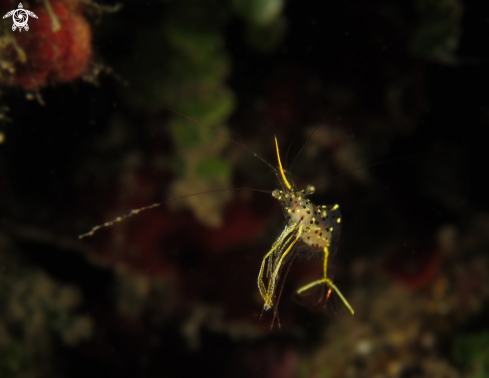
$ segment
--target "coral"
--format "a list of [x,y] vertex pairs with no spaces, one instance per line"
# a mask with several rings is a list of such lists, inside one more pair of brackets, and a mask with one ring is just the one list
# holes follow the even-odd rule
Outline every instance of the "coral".
[[82,76],[88,70],[92,57],[92,35],[91,28],[81,11],[77,1],[59,0],[54,0],[30,7],[30,10],[36,14],[39,18],[30,20],[31,29],[27,32],[19,33],[9,31],[4,23],[2,40],[0,47],[0,60],[2,64],[2,72],[0,78],[3,85],[19,86],[28,91],[39,89],[48,85],[69,82]]
[[471,370],[469,377],[472,378],[487,377],[489,374],[489,333],[486,331],[482,333],[461,335],[455,339],[452,345],[452,355],[457,362],[463,366]]
[[77,314],[77,308],[83,303],[80,291],[75,287],[57,282],[42,270],[33,266],[29,267],[23,259],[18,257],[19,253],[10,239],[4,234],[0,234],[0,260],[2,264],[2,272],[0,279],[0,377],[36,377],[52,375],[56,368],[56,364],[53,357],[55,339],[59,340],[67,346],[72,347],[91,337],[92,333],[92,320],[86,315]]
[[[204,7],[194,5],[191,12],[178,6],[173,8],[167,19],[165,30],[165,36],[173,52],[169,65],[171,80],[165,84],[162,91],[163,103],[197,119],[208,127],[216,128],[222,133],[227,133],[223,126],[234,108],[234,96],[224,83],[229,71],[229,59],[223,49],[224,44],[220,31],[224,23],[209,13]],[[171,185],[170,196],[188,194],[188,188],[199,192],[228,187],[231,179],[229,163],[222,157],[222,152],[227,143],[223,138],[216,138],[215,134],[202,127],[190,127],[187,120],[173,116],[168,126],[176,148],[175,159],[183,169],[177,172],[180,177]],[[216,227],[222,224],[221,214],[224,204],[231,198],[230,194],[220,193],[216,195],[211,194],[200,198],[192,197],[184,199],[181,203],[192,209],[196,217],[205,224]]]

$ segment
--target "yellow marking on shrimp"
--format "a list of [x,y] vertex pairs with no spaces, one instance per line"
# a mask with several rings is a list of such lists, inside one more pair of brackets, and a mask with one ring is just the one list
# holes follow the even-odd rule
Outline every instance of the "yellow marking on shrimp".
[[335,204],[333,208],[333,210],[335,210],[339,208],[339,205],[337,204]]
[[292,188],[287,179],[283,170],[280,158],[279,151],[278,142],[276,137],[275,136],[276,149],[279,168],[282,178],[288,189],[288,190],[292,190]]
[[341,218],[338,218],[337,221],[338,224],[341,223]]

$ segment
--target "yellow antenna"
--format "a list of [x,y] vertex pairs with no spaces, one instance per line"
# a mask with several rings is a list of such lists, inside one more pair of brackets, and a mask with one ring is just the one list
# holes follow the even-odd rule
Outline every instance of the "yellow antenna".
[[279,153],[279,149],[277,139],[275,136],[275,140],[276,146],[277,156],[279,167],[279,168],[282,178],[286,185],[288,189],[288,190],[292,190],[292,188],[288,181],[287,180],[284,172],[282,166]]

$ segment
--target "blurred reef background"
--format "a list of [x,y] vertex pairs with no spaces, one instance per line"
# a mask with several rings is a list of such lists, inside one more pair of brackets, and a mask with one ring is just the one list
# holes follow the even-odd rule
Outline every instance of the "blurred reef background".
[[[12,31],[12,16],[2,20],[0,34],[0,378],[270,377],[489,378],[489,182],[486,177],[489,159],[489,22],[480,2],[452,0],[375,1],[223,0],[162,0],[158,1],[26,0],[21,4],[39,17],[29,17],[29,30]],[[241,143],[275,165],[273,135],[278,137],[284,160],[298,187],[321,182],[311,200],[317,204],[340,204],[344,227],[331,275],[357,312],[352,317],[333,294],[326,303],[293,296],[296,288],[321,276],[321,259],[295,260],[286,281],[278,310],[282,327],[270,329],[273,314],[263,313],[256,281],[262,258],[285,226],[282,211],[270,194],[243,190],[217,192],[188,197],[148,210],[80,241],[76,236],[134,209],[179,196],[225,188],[277,189],[272,170],[243,148],[195,123],[189,117]],[[1,15],[18,8],[17,0],[0,0]]]

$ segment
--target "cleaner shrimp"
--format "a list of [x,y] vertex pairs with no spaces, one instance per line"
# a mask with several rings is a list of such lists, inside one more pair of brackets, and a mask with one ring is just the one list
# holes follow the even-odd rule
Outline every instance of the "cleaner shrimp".
[[271,168],[278,180],[281,188],[271,191],[247,188],[227,188],[208,191],[181,196],[147,206],[132,210],[128,213],[94,227],[89,231],[77,237],[81,239],[92,236],[101,229],[109,227],[141,212],[158,207],[183,198],[202,194],[235,190],[249,190],[269,193],[280,202],[287,223],[285,229],[273,244],[269,252],[264,255],[257,279],[259,292],[264,302],[263,311],[274,309],[274,320],[277,315],[277,308],[281,293],[277,295],[278,287],[284,265],[287,261],[291,262],[300,246],[306,246],[309,251],[323,256],[323,274],[321,278],[302,287],[296,291],[299,295],[317,286],[324,285],[328,287],[326,299],[328,299],[332,291],[336,293],[353,316],[354,312],[352,307],[328,275],[328,262],[330,257],[336,253],[338,246],[342,222],[339,204],[316,206],[307,197],[315,192],[315,186],[309,184],[305,189],[299,190],[292,184],[293,180],[287,178],[288,173],[284,170],[282,166],[277,138],[275,138],[275,145],[278,167],[275,167],[259,155],[244,145],[217,131],[179,112],[171,110],[177,114],[198,125],[207,129],[241,147],[259,159]]

